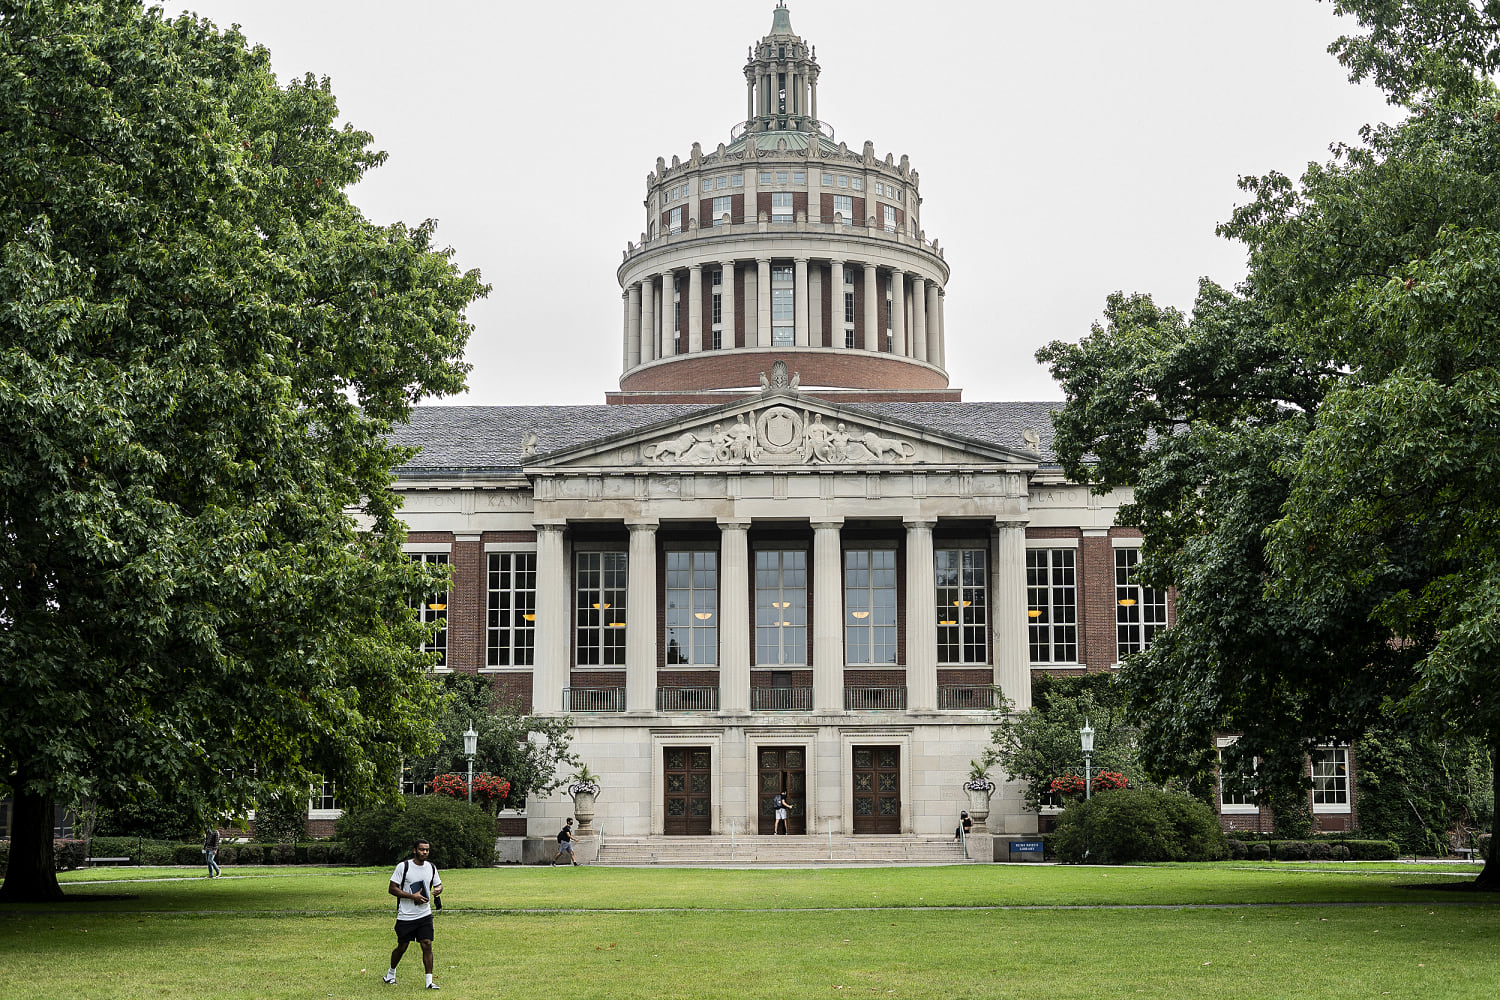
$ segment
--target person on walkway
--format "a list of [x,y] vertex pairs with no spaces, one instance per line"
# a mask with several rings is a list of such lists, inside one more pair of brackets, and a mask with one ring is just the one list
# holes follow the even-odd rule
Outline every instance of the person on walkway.
[[217,878],[221,873],[221,869],[216,860],[216,856],[220,843],[220,834],[216,827],[211,826],[206,829],[202,848],[207,861],[209,871],[208,878]]
[[439,989],[433,980],[434,959],[432,947],[434,935],[432,901],[442,890],[442,882],[436,868],[429,860],[431,850],[429,841],[423,839],[415,841],[412,857],[398,865],[391,877],[388,892],[399,899],[395,927],[397,944],[391,954],[390,966],[383,979],[386,984],[396,985],[396,969],[410,942],[414,940],[421,946],[426,979],[425,989]]
[[972,826],[972,820],[969,814],[966,810],[961,810],[961,820],[960,827],[955,829],[954,841],[959,841],[961,832],[965,837],[971,832]]
[[773,805],[775,820],[773,827],[773,834],[789,835],[788,820],[790,805],[789,797],[783,792],[778,792],[773,799]]
[[570,817],[566,821],[564,826],[557,835],[559,849],[552,864],[556,866],[566,853],[568,859],[575,866],[579,864],[574,855],[574,837],[572,828],[574,820]]

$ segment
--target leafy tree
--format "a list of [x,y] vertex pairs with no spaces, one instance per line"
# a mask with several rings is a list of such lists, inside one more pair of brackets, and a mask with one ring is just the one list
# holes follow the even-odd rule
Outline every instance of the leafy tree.
[[134,0],[0,0],[0,375],[0,792],[14,796],[12,853],[0,899],[31,900],[60,896],[50,860],[52,801],[157,802],[161,788],[200,825],[208,816],[241,814],[280,790],[299,793],[327,776],[352,803],[390,794],[401,758],[429,745],[434,694],[409,601],[441,584],[430,571],[407,560],[390,477],[405,455],[385,435],[418,398],[463,388],[466,305],[487,288],[432,246],[432,224],[375,226],[351,205],[344,191],[383,159],[366,133],[333,125],[338,111],[327,81],[309,77],[278,86],[266,51],[192,16],[168,20]]
[[[1111,296],[1104,323],[1078,345],[1055,343],[1038,352],[1067,390],[1057,444],[1065,469],[1102,487],[1135,490],[1120,520],[1141,527],[1147,546],[1146,581],[1178,588],[1178,626],[1129,663],[1123,678],[1143,722],[1143,750],[1155,767],[1207,742],[1215,728],[1244,731],[1235,753],[1263,757],[1258,781],[1279,815],[1306,801],[1303,753],[1319,740],[1352,740],[1391,717],[1411,716],[1431,727],[1479,736],[1493,751],[1500,739],[1495,617],[1500,614],[1500,514],[1492,487],[1500,409],[1494,368],[1500,336],[1500,102],[1483,73],[1492,57],[1458,43],[1428,61],[1381,63],[1393,97],[1430,92],[1400,124],[1365,128],[1361,146],[1336,148],[1333,162],[1309,166],[1298,184],[1277,172],[1240,182],[1252,197],[1220,230],[1249,249],[1249,276],[1233,294],[1205,281],[1191,317],[1156,307],[1146,296]],[[1451,4],[1348,2],[1374,29],[1369,37],[1339,42],[1351,53],[1412,52]],[[1500,869],[1487,865],[1477,885],[1500,885]],[[1492,25],[1482,51],[1494,52]],[[1468,83],[1450,84],[1461,68]]]
[[1370,80],[1386,92],[1393,103],[1406,103],[1420,96],[1438,94],[1471,96],[1483,90],[1483,79],[1500,69],[1500,0],[1332,0],[1338,13],[1353,16],[1368,34],[1343,36],[1328,48],[1350,72],[1351,81]]
[[487,677],[456,673],[443,676],[444,702],[435,726],[439,736],[432,752],[412,759],[410,773],[424,779],[441,773],[467,774],[468,762],[463,754],[463,733],[471,724],[477,734],[474,774],[487,772],[512,782],[506,806],[523,809],[528,796],[549,794],[567,779],[558,772],[579,765],[580,761],[570,750],[572,737],[569,718],[530,716],[521,712],[517,704],[500,700]]
[[1035,810],[1048,793],[1051,780],[1066,774],[1084,774],[1084,763],[1079,734],[1086,721],[1096,731],[1092,763],[1095,771],[1110,770],[1122,772],[1133,785],[1144,775],[1138,757],[1136,728],[1127,723],[1123,691],[1108,673],[1096,673],[1077,676],[1041,676],[1034,681],[1032,709],[1007,717],[995,728],[984,764],[1002,766],[1010,779],[1026,782],[1025,802]]
[[1229,853],[1226,837],[1210,807],[1203,801],[1183,794],[1142,788],[1105,791],[1088,800],[1070,804],[1060,817],[1053,846],[1059,860],[1072,863],[1117,864],[1158,861],[1209,861],[1223,859]]
[[1447,736],[1433,738],[1409,722],[1403,726],[1380,726],[1362,735],[1358,749],[1359,781],[1359,825],[1362,836],[1394,840],[1408,854],[1445,854],[1450,848],[1450,837],[1457,833],[1463,839],[1492,809],[1493,789],[1484,744],[1472,738]]
[[369,809],[346,812],[336,823],[336,834],[359,863],[370,865],[393,864],[411,855],[411,851],[417,839],[427,839],[431,844],[433,862],[439,869],[489,866],[495,864],[495,819],[478,806],[441,795],[408,796],[404,800],[382,804]]

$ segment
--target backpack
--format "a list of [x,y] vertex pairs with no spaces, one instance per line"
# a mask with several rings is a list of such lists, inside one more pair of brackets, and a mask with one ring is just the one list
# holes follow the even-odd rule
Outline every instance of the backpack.
[[[433,910],[442,910],[443,904],[440,895],[429,891],[429,887],[423,883],[420,893],[428,897],[429,904]],[[410,861],[408,859],[403,861],[400,878],[397,885],[406,886],[406,877]],[[400,900],[398,898],[397,905],[399,911]],[[434,865],[434,875],[436,870]]]

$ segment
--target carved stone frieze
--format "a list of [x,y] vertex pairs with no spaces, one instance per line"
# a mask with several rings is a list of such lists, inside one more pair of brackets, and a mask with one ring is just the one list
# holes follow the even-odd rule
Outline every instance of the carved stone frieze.
[[917,445],[909,440],[885,435],[871,428],[839,421],[831,425],[823,421],[823,416],[777,402],[750,413],[737,414],[733,422],[718,421],[706,429],[685,430],[673,436],[640,446],[644,464],[667,465],[727,465],[750,466],[913,464],[918,455]]

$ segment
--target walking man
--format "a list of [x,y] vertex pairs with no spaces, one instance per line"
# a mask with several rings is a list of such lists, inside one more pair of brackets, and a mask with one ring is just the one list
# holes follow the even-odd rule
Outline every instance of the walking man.
[[411,941],[416,940],[422,951],[427,989],[439,989],[433,980],[434,963],[432,945],[434,937],[432,899],[442,892],[442,882],[434,865],[429,862],[430,843],[419,839],[414,845],[412,858],[402,862],[391,875],[388,892],[399,900],[395,927],[397,944],[391,955],[390,967],[383,977],[385,983],[396,985],[396,968]]
[[220,843],[220,835],[216,827],[212,826],[206,829],[202,848],[206,858],[209,870],[208,878],[217,878],[221,873],[221,869],[216,860],[216,856]]
[[778,792],[773,799],[773,805],[775,820],[773,827],[773,835],[789,835],[788,819],[790,804],[789,797],[783,792]]
[[570,817],[566,821],[564,826],[557,835],[559,850],[553,861],[554,867],[560,860],[565,854],[573,865],[579,865],[574,856],[573,832],[572,827],[574,820]]

